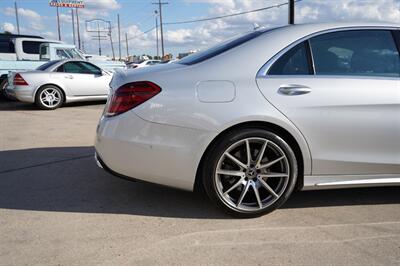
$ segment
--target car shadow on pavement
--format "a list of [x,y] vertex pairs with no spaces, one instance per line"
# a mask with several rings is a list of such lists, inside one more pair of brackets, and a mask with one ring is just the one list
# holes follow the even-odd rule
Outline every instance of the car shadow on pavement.
[[[0,151],[0,208],[20,210],[95,213],[125,214],[149,216],[206,219],[225,219],[230,218],[216,208],[202,195],[139,182],[131,182],[114,177],[98,168],[93,158],[94,147],[56,147],[52,148],[38,148],[22,150]],[[400,203],[399,188],[389,188],[357,189],[328,191],[296,192],[282,208],[301,208],[348,205],[383,204]]]
[[[43,110],[39,109],[35,104],[16,101],[7,99],[0,99],[0,111],[42,111],[43,113]],[[99,101],[92,101],[80,102],[68,103],[64,104],[61,108],[80,107],[95,107],[99,106],[102,108],[104,105],[106,101],[105,100],[101,100]]]

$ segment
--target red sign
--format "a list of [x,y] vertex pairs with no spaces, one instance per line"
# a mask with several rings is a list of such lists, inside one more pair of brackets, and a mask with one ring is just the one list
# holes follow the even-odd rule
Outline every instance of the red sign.
[[84,1],[82,0],[51,0],[49,3],[50,6],[55,7],[59,7],[76,8],[84,8]]

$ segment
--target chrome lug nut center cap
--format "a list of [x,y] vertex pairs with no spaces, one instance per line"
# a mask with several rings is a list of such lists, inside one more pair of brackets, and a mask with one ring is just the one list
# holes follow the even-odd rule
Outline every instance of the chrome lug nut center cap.
[[249,179],[255,179],[257,175],[257,170],[255,168],[251,168],[247,170],[246,173],[246,177]]

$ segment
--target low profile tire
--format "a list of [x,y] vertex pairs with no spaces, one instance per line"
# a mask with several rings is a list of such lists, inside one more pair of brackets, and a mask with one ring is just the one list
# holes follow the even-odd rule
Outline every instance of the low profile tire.
[[64,96],[62,92],[58,87],[51,85],[45,85],[37,91],[35,99],[35,104],[40,108],[46,110],[53,110],[58,108],[61,107],[64,101]]
[[205,156],[202,173],[202,179],[205,190],[211,200],[221,207],[231,215],[244,218],[256,217],[270,212],[281,206],[290,196],[295,187],[298,172],[295,154],[288,144],[276,133],[264,129],[248,128],[230,132],[220,138],[213,146]]

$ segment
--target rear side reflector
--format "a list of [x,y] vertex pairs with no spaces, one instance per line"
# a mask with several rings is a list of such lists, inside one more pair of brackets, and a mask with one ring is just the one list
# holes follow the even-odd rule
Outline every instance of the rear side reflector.
[[145,102],[156,95],[161,92],[161,88],[157,85],[151,82],[147,81],[137,81],[139,82],[128,83],[118,88],[111,97],[111,98],[106,108],[105,116],[115,116],[130,110],[141,104]]
[[28,84],[22,77],[18,72],[14,77],[13,84],[13,85],[22,86],[27,86]]

